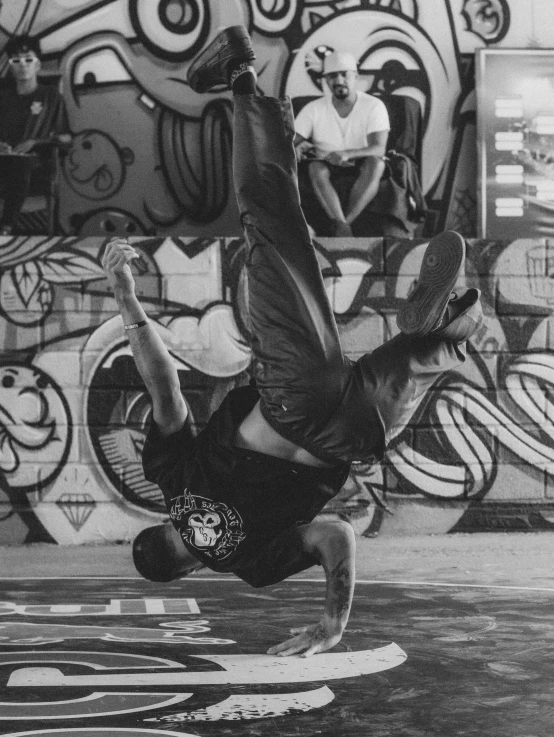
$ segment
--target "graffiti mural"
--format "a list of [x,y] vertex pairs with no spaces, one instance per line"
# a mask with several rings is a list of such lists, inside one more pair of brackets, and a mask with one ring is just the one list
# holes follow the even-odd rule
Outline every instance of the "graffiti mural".
[[[342,652],[324,653],[318,659],[281,658],[264,654],[250,634],[243,643],[244,610],[238,610],[238,629],[232,625],[236,613],[229,609],[222,618],[212,610],[215,599],[196,590],[191,599],[129,598],[112,599],[107,605],[101,593],[90,603],[90,590],[85,594],[86,604],[75,603],[75,582],[64,592],[58,591],[51,604],[36,604],[32,595],[23,603],[0,602],[0,608],[10,618],[0,620],[0,670],[3,674],[3,689],[0,698],[0,732],[14,734],[13,720],[25,721],[26,734],[42,734],[47,726],[67,735],[105,729],[140,734],[168,735],[167,730],[189,722],[261,721],[268,718],[318,711],[344,696],[339,687],[346,681],[362,683],[373,675],[402,666],[408,654],[392,640],[371,649],[364,646]],[[248,593],[244,598],[249,614],[254,606]],[[38,693],[42,698],[28,700],[28,693]],[[126,619],[129,614],[142,616],[138,621]],[[113,727],[115,716],[124,718]]]
[[79,626],[63,625],[41,625],[1,621],[0,626],[0,646],[7,645],[25,645],[34,646],[63,642],[76,639],[97,639],[113,642],[150,642],[166,644],[179,644],[198,645],[213,644],[218,645],[235,644],[234,640],[186,634],[210,631],[207,620],[199,620],[192,622],[173,622],[162,626],[174,628],[162,630],[143,628]]
[[[0,543],[49,541],[65,544],[131,540],[142,529],[167,518],[160,490],[142,476],[141,454],[151,413],[149,398],[134,364],[117,309],[100,264],[107,240],[99,237],[45,239],[19,236],[0,240]],[[469,358],[461,370],[443,376],[426,398],[412,424],[391,442],[385,460],[378,466],[355,465],[342,493],[327,507],[324,513],[348,515],[360,535],[503,529],[547,529],[554,525],[554,503],[549,494],[554,467],[554,434],[552,399],[554,393],[553,258],[547,241],[520,240],[510,243],[470,240],[464,278],[467,285],[481,288],[487,321],[469,344]],[[245,245],[241,238],[136,237],[131,241],[141,255],[133,262],[138,294],[175,364],[195,427],[200,430],[230,389],[249,382],[252,361],[246,312]],[[334,309],[345,352],[354,359],[396,334],[395,314],[413,287],[427,240],[321,239],[316,248],[326,288]]]
[[[86,697],[36,702],[0,701],[0,720],[39,720],[96,719],[107,716],[159,710],[192,699],[196,693],[183,690],[205,686],[225,687],[231,693],[228,697],[200,709],[147,718],[145,722],[178,724],[183,722],[258,719],[320,708],[334,700],[334,692],[327,686],[299,692],[272,693],[271,689],[283,685],[293,687],[317,681],[328,682],[379,673],[402,665],[408,656],[395,642],[372,650],[321,654],[318,659],[280,658],[263,654],[248,654],[244,655],[207,653],[185,657],[190,665],[161,657],[115,652],[59,651],[18,651],[0,654],[0,666],[7,665],[10,669],[7,687],[20,689],[41,688],[67,688],[88,692]],[[65,675],[57,666],[77,663],[86,672],[82,675]],[[269,690],[266,694],[232,693],[232,688],[264,686]],[[200,662],[204,664],[214,664],[219,670],[197,670],[193,667]],[[45,663],[43,667],[25,667],[25,663]],[[103,690],[114,686],[119,687],[116,693]],[[164,687],[166,692],[156,692],[152,687]]]
[[[229,93],[223,89],[199,96],[185,84],[189,63],[222,26],[243,23],[250,29],[256,50],[260,89],[268,94],[288,93],[294,100],[323,94],[318,74],[324,53],[345,46],[358,56],[361,90],[414,97],[420,105],[424,121],[422,179],[429,208],[427,232],[451,226],[471,238],[476,232],[475,90],[474,55],[477,48],[494,45],[509,47],[552,47],[552,7],[524,0],[237,0],[60,0],[5,0],[0,5],[0,50],[11,35],[25,32],[38,38],[44,55],[44,70],[60,75],[74,140],[64,159],[58,229],[66,235],[170,235],[219,236],[241,235],[231,184],[230,171],[232,106]],[[0,76],[7,73],[7,60],[0,56]]]

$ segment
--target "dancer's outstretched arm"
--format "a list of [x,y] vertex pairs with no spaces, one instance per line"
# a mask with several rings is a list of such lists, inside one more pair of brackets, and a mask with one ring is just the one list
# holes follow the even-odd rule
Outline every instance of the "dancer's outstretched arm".
[[305,657],[328,650],[340,641],[348,620],[353,596],[355,581],[355,539],[353,529],[348,523],[340,521],[316,521],[298,528],[302,537],[304,550],[320,561],[325,571],[327,584],[325,609],[322,619],[316,624],[305,627],[290,629],[293,637],[268,650],[268,654],[284,656],[299,654]]
[[135,283],[129,263],[140,255],[125,239],[116,238],[109,242],[102,260],[102,265],[112,289],[125,325],[130,325],[146,321],[145,325],[126,331],[137,368],[151,397],[153,406],[153,417],[162,434],[166,436],[181,429],[186,419],[188,410],[180,389],[179,377],[170,355],[161,338],[151,324],[135,293]]

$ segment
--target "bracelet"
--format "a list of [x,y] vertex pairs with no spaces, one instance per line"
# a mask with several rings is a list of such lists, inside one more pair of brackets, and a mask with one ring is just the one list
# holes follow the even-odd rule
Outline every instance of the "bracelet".
[[124,330],[130,330],[138,328],[147,325],[147,321],[146,320],[142,320],[135,323],[124,325]]

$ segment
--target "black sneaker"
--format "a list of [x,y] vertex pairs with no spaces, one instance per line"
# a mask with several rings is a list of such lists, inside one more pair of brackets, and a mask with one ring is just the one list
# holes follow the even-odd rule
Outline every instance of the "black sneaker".
[[439,326],[445,313],[454,288],[465,260],[465,241],[456,231],[445,231],[432,239],[427,247],[416,286],[397,314],[397,325],[401,332],[412,335],[426,335]]
[[214,39],[194,60],[188,70],[187,77],[188,84],[195,92],[202,93],[208,91],[214,87],[229,84],[228,71],[230,65],[234,66],[243,63],[251,64],[255,59],[255,55],[247,29],[241,25],[229,27],[220,32]]
[[437,337],[455,342],[461,342],[470,339],[484,322],[483,312],[480,300],[481,291],[476,288],[455,288],[452,296],[449,300],[442,322],[438,327],[433,329],[432,334]]

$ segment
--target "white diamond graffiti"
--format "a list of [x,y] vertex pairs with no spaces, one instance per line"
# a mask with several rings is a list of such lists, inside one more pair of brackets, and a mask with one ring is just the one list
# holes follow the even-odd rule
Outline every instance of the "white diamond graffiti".
[[91,494],[64,494],[54,503],[59,507],[75,530],[78,531],[82,528],[92,513],[97,504]]

